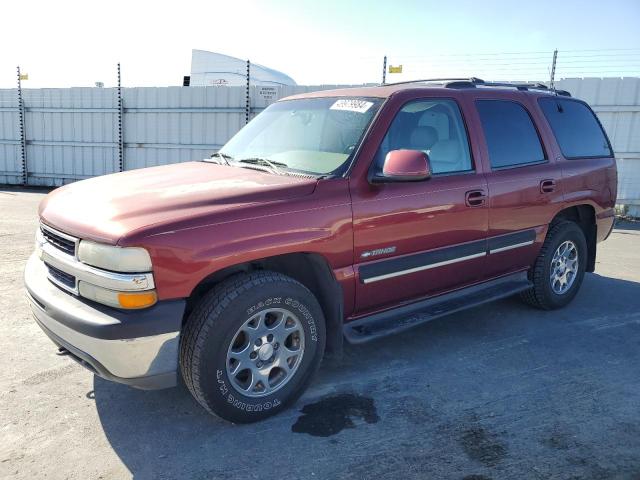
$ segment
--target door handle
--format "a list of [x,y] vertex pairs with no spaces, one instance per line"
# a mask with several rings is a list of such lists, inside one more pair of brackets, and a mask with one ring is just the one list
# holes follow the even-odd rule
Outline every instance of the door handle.
[[540,192],[543,193],[550,193],[554,191],[556,186],[556,181],[552,179],[545,179],[540,182]]
[[485,205],[487,197],[487,193],[483,190],[472,190],[465,193],[465,202],[466,206],[471,207],[476,207]]

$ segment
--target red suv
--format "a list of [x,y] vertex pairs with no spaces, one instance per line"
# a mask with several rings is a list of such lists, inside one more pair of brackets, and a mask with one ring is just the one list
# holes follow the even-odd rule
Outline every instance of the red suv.
[[325,354],[340,355],[344,339],[353,343],[369,341],[481,303],[516,294],[535,307],[550,309],[565,306],[576,294],[586,273],[594,270],[597,243],[607,238],[613,226],[616,194],[616,167],[611,145],[589,105],[541,85],[494,84],[471,78],[316,92],[286,98],[268,107],[208,160],[124,172],[83,181],[55,190],[41,203],[35,253],[26,265],[25,280],[34,319],[60,349],[103,378],[147,389],[175,386],[179,370],[189,390],[205,409],[233,422],[253,422],[282,410],[304,391]]

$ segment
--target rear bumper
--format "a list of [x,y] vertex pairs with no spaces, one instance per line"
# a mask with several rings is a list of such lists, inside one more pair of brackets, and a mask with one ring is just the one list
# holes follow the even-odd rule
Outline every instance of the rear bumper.
[[615,222],[615,211],[613,208],[609,208],[600,213],[596,216],[597,234],[597,242],[600,242],[606,240],[612,232]]
[[105,379],[144,389],[155,389],[175,386],[177,381],[179,334],[185,307],[185,300],[163,301],[148,309],[127,312],[87,302],[64,291],[52,284],[46,277],[46,267],[36,255],[31,255],[25,270],[25,284],[29,303],[37,323],[56,345],[64,349],[81,364]]

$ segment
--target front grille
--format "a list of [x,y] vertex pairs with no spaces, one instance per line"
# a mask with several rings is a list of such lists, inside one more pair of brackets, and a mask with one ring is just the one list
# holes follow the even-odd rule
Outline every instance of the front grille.
[[50,277],[57,282],[71,289],[75,290],[76,286],[76,277],[60,270],[45,262],[45,264],[48,270]]
[[41,228],[42,233],[46,241],[56,248],[69,255],[75,256],[76,241],[72,240],[52,231],[48,228],[42,227]]

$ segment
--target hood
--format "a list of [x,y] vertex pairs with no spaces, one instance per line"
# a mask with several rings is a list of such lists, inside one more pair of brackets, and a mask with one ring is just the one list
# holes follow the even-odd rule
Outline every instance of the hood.
[[40,204],[39,214],[46,224],[75,236],[112,244],[116,244],[122,236],[151,226],[163,225],[178,221],[257,203],[291,199],[313,193],[317,180],[309,178],[277,175],[245,168],[225,166],[206,162],[189,162],[142,169],[98,177],[73,183],[53,191]]

